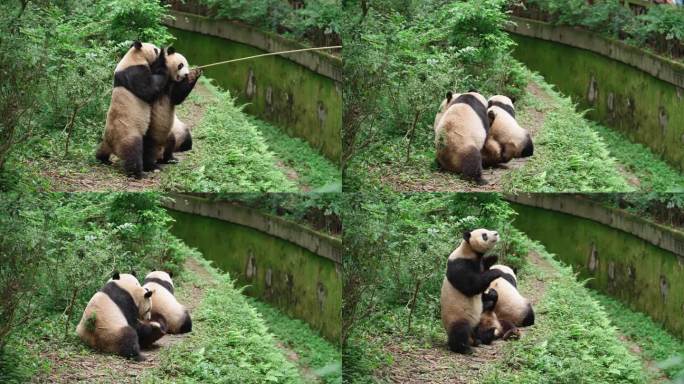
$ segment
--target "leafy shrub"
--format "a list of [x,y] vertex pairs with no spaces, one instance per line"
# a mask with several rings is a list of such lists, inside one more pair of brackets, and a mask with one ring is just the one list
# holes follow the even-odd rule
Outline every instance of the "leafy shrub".
[[350,2],[346,4],[343,27],[345,74],[343,146],[343,165],[350,188],[365,189],[369,188],[365,172],[357,169],[347,171],[348,167],[365,161],[371,164],[411,163],[412,151],[422,153],[434,147],[433,126],[435,109],[448,91],[464,91],[474,87],[484,94],[505,94],[515,97],[522,95],[527,80],[522,65],[511,59],[510,52],[514,43],[501,28],[507,19],[503,9],[507,2],[503,0],[490,0],[474,2],[447,2],[433,0],[418,2],[389,1],[362,3]]
[[583,0],[524,0],[525,7],[521,7],[516,4],[512,5],[514,12],[523,16],[537,18],[560,25],[579,26],[615,38],[623,39],[627,42],[639,46],[647,45],[658,52],[677,57],[684,55],[684,48],[681,43],[684,36],[684,9],[667,5],[653,5],[647,8],[646,12],[636,15],[617,0],[598,0],[591,2]]

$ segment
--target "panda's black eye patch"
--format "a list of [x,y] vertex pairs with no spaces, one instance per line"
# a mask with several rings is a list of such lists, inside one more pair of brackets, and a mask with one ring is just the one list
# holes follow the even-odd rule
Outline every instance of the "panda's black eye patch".
[[154,48],[155,55],[159,54],[158,53],[158,49],[156,48]]
[[488,237],[486,233],[483,233],[482,236],[483,240],[486,241],[487,241]]
[[182,69],[184,65],[185,64],[182,63],[178,64],[178,70]]

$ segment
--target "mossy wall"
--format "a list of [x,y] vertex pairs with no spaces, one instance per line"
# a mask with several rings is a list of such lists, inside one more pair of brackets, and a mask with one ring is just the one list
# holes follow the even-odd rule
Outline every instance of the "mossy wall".
[[[245,112],[268,121],[279,127],[289,134],[303,139],[325,156],[336,163],[340,161],[341,147],[342,105],[341,88],[335,81],[282,57],[272,56],[212,67],[203,70],[206,76],[215,80],[222,88],[227,89],[242,103],[246,103]],[[191,66],[196,66],[266,53],[266,52],[248,45],[221,38],[174,28],[168,28],[176,38],[174,45],[177,50],[185,55]]]
[[554,211],[519,204],[511,203],[518,215],[513,225],[525,233],[532,239],[541,242],[548,251],[555,254],[558,259],[573,267],[579,274],[579,279],[588,279],[587,286],[617,298],[628,305],[634,310],[646,313],[668,330],[684,340],[684,259],[650,244],[632,235],[593,221]]
[[580,109],[589,109],[587,116],[592,119],[622,132],[633,141],[643,144],[679,170],[684,171],[684,109],[681,105],[684,101],[684,91],[674,85],[656,78],[636,68],[589,51],[554,42],[513,34],[513,38],[518,44],[513,55],[531,69],[538,72],[550,83],[555,85],[561,92],[572,97],[579,105]]
[[340,337],[342,286],[339,268],[332,260],[319,256],[290,242],[276,238],[254,229],[221,220],[170,210],[170,214],[176,221],[170,231],[190,246],[198,249],[206,259],[213,261],[216,266],[225,271],[241,285],[246,286],[244,293],[270,303],[292,317],[302,319],[329,340],[336,342]]

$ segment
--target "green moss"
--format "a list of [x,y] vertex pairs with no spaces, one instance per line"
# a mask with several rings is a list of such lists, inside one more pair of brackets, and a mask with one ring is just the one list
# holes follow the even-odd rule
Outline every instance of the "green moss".
[[[667,329],[680,337],[684,337],[684,281],[681,277],[682,267],[676,255],[652,245],[634,236],[593,221],[558,212],[511,203],[511,206],[519,213],[513,225],[526,233],[533,239],[542,242],[548,251],[556,254],[559,259],[573,267],[581,278],[590,279],[586,284],[591,288],[599,290],[628,304],[631,309],[647,313]],[[661,293],[661,277],[667,286],[665,297]],[[594,271],[590,269],[592,251],[596,260]]]
[[[683,94],[676,86],[653,77],[635,68],[592,52],[552,42],[516,35],[512,35],[518,46],[514,53],[515,57],[525,63],[529,68],[542,74],[548,82],[556,85],[560,91],[571,96],[583,108],[591,108],[587,116],[622,132],[631,140],[642,143],[679,170],[684,170],[684,110],[681,106]],[[590,103],[588,99],[589,87],[593,77],[598,94],[594,103]],[[664,128],[660,125],[661,114],[666,117],[667,123]],[[613,111],[608,109],[612,98]]]
[[[207,68],[205,72],[206,76],[215,79],[219,85],[238,97],[238,102],[247,103],[245,111],[270,122],[285,130],[290,135],[305,139],[315,148],[335,163],[339,162],[341,150],[342,103],[340,87],[332,80],[284,58],[275,56]],[[178,39],[174,44],[177,50],[183,53],[191,64],[195,66],[265,53],[251,46],[216,37],[178,29],[170,28],[171,33]],[[250,70],[254,75],[256,90],[251,96],[246,92]],[[266,103],[271,88],[271,105]]]
[[[231,274],[240,285],[246,285],[245,293],[270,303],[283,311],[290,316],[304,320],[314,329],[330,340],[338,340],[340,334],[342,289],[341,281],[337,267],[333,261],[317,255],[292,243],[276,238],[254,229],[216,219],[173,211],[169,211],[176,221],[172,228],[172,233],[180,238],[187,244],[198,249],[208,260],[212,260],[220,269]],[[271,270],[271,288],[266,285],[266,275]],[[248,274],[250,264],[255,266],[256,271]]]

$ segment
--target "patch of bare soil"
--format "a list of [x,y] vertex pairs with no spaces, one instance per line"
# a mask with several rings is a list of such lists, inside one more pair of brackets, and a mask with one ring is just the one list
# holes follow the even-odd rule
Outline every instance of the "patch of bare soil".
[[[142,351],[147,360],[143,362],[137,362],[114,355],[94,352],[85,346],[82,353],[75,351],[52,350],[41,353],[42,357],[51,362],[51,372],[37,377],[32,381],[42,383],[74,383],[78,382],[99,383],[135,383],[145,371],[159,366],[159,352],[170,346],[182,341],[192,333],[180,335],[166,335],[159,340],[150,348]],[[193,311],[201,301],[204,293],[203,288],[191,282],[185,282],[182,288],[177,294],[179,302],[183,303],[192,315]],[[185,268],[193,272],[205,282],[213,281],[213,278],[205,268],[195,260],[191,258],[185,262]]]
[[[464,355],[451,352],[446,344],[446,339],[442,342],[436,342],[428,348],[416,348],[412,346],[402,346],[402,340],[398,339],[385,347],[392,355],[394,363],[376,374],[395,383],[439,383],[462,384],[476,382],[486,367],[496,361],[501,355],[504,343],[516,341],[508,341],[498,340],[490,345],[483,345],[473,348],[473,355]],[[533,306],[537,305],[544,295],[547,284],[556,276],[557,272],[548,262],[532,251],[528,256],[528,261],[543,273],[538,277],[530,275],[522,294],[530,300]],[[521,337],[525,337],[526,329],[521,327]],[[538,319],[544,314],[537,314]]]
[[[164,168],[174,166],[174,164],[162,164],[159,172],[148,172],[139,180],[125,176],[118,159],[113,158],[113,165],[102,165],[94,159],[94,152],[91,160],[86,164],[73,164],[67,167],[56,167],[40,166],[43,170],[40,175],[49,179],[53,190],[70,192],[85,191],[95,192],[102,191],[137,191],[158,189]],[[197,100],[210,100],[214,95],[204,86],[198,82],[191,95],[195,95],[182,104],[177,110],[179,118],[188,125],[191,130],[200,122],[204,114],[204,103]],[[174,155],[180,162],[185,157],[186,153],[178,153]]]
[[[410,169],[400,173],[386,172],[380,170],[374,171],[381,174],[381,180],[383,184],[390,185],[397,191],[426,192],[490,192],[502,190],[502,179],[505,175],[513,170],[523,167],[530,158],[512,159],[509,163],[484,169],[483,177],[488,183],[482,186],[461,179],[459,175],[440,170],[433,170],[427,179],[422,171],[417,171],[412,175]],[[533,140],[543,127],[546,112],[553,106],[551,97],[536,83],[530,82],[526,88],[527,92],[533,95],[538,99],[543,101],[544,107],[540,110],[530,106],[520,111],[520,125],[528,130]]]
[[301,192],[311,192],[311,187],[301,182],[299,173],[294,169],[281,160],[277,160],[276,165],[285,175],[288,179],[294,182],[298,187]]

